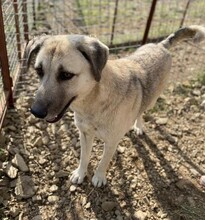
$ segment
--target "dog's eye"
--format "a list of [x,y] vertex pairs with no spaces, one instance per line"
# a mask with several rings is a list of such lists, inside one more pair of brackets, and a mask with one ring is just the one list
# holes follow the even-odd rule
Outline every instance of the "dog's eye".
[[59,79],[63,81],[65,80],[69,80],[73,78],[75,75],[75,74],[65,71],[61,71],[59,74]]
[[41,79],[44,75],[44,73],[42,67],[38,67],[36,68],[35,69],[37,74]]

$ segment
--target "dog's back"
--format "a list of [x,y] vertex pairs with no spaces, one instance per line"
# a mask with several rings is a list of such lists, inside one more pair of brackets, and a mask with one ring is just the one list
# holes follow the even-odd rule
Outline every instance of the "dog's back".
[[162,45],[156,44],[148,44],[139,48],[135,53],[128,57],[128,59],[133,61],[137,63],[141,67],[142,71],[140,71],[137,68],[135,72],[138,77],[142,87],[143,95],[141,107],[140,112],[142,112],[150,108],[155,104],[156,100],[162,92],[164,89],[166,85],[169,78],[169,74],[171,67],[172,59],[170,54],[168,50],[163,47]]

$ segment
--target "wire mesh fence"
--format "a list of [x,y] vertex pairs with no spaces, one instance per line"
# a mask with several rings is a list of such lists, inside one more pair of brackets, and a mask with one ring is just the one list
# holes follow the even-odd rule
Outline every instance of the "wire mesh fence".
[[[1,0],[1,6],[3,17],[3,29],[6,39],[6,45],[9,67],[9,73],[13,82],[13,91],[25,92],[27,89],[26,85],[29,84],[30,76],[19,74],[24,52],[25,46],[29,38],[35,35],[45,34],[83,34],[95,36],[110,47],[110,52],[118,51],[118,49],[136,48],[141,44],[144,37],[151,6],[154,0],[57,0],[45,0],[41,1],[37,0]],[[147,41],[158,41],[182,26],[193,24],[199,24],[204,25],[205,21],[205,0],[155,0],[156,4],[154,15],[151,21],[151,26]],[[181,61],[176,65],[180,65],[179,69],[183,69],[187,68],[191,71],[195,70],[199,71],[204,70],[205,64],[203,56],[198,56],[200,49],[187,44],[183,49],[180,45],[177,49],[177,55],[173,59]],[[2,116],[6,105],[5,89],[2,77],[0,75],[0,116]],[[0,73],[3,73],[4,69],[2,65],[3,56],[0,50],[1,58],[1,64]],[[204,46],[200,46],[201,53],[204,53]],[[190,61],[187,66],[187,60],[192,60]]]

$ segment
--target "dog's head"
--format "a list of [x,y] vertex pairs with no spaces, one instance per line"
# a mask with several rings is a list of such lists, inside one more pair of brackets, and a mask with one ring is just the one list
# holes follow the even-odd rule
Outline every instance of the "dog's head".
[[66,110],[71,104],[73,102],[89,93],[94,86],[100,81],[102,71],[107,61],[109,51],[107,46],[106,46],[98,40],[91,37],[80,35],[59,35],[55,36],[43,36],[35,38],[28,43],[25,54],[27,59],[26,65],[29,66],[32,56],[36,53],[36,58],[34,66],[36,72],[40,79],[40,84],[33,104],[30,111],[37,117],[44,118],[50,123],[58,121],[62,117]]

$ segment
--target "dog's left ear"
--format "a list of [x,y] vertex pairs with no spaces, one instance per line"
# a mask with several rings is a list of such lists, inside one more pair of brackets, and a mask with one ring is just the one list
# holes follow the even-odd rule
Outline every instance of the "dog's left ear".
[[91,70],[96,81],[99,82],[101,78],[101,74],[103,69],[104,68],[108,58],[109,52],[109,48],[97,39],[89,37],[82,37],[79,41],[77,47],[77,48],[82,54],[85,58],[89,62],[91,66]]
[[33,56],[34,55],[38,53],[44,42],[44,41],[50,37],[49,35],[44,35],[42,36],[34,37],[33,39],[29,41],[26,47],[25,53],[24,56],[24,60],[23,67],[27,70],[29,68],[31,60]]

